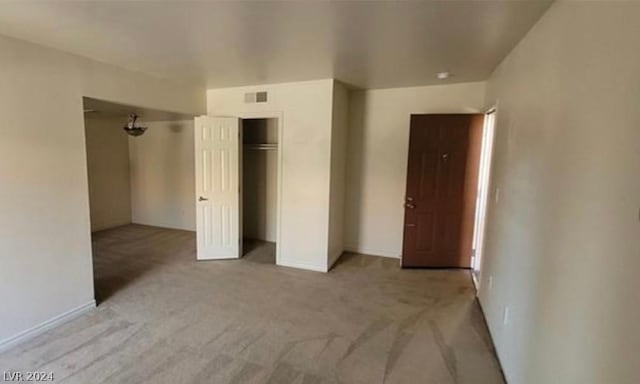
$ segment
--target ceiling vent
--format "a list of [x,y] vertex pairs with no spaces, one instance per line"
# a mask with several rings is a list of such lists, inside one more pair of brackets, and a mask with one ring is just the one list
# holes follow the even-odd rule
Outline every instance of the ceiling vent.
[[266,91],[263,91],[259,92],[253,92],[245,93],[245,98],[244,96],[245,103],[263,103],[267,102],[267,93]]

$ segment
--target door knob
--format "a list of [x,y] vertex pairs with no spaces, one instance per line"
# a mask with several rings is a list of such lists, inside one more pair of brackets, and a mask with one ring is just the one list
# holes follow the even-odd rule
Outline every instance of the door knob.
[[406,203],[408,204],[405,204],[405,207],[409,209],[414,209],[415,207],[415,205],[410,203]]
[[208,201],[208,198],[207,198],[200,196],[198,199],[198,201]]

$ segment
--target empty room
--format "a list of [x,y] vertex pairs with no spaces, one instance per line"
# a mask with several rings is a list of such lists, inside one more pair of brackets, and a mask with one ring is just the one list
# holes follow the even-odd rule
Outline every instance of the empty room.
[[636,359],[640,352],[640,115],[640,1],[164,1],[97,1],[63,2],[7,1],[0,2],[0,373],[3,382],[106,383],[224,383],[627,384],[640,383]]

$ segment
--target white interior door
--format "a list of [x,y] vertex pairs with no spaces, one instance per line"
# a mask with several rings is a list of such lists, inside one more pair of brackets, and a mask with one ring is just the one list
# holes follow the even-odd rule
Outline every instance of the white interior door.
[[195,148],[197,244],[197,260],[204,260],[237,258],[241,257],[240,185],[241,169],[240,160],[240,119],[233,117],[218,117],[200,116],[195,119]]

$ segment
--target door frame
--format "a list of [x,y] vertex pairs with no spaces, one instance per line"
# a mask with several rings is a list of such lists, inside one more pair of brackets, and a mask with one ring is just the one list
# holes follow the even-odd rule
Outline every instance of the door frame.
[[[469,116],[468,132],[470,135],[475,126],[474,117],[485,117],[484,112],[460,112],[458,113],[411,113],[407,151],[407,161],[403,207],[402,251],[400,259],[400,264],[402,268],[451,268],[472,269],[472,251],[474,228],[471,228],[471,233],[463,230],[463,222],[471,221],[471,225],[475,224],[475,208],[471,211],[466,208],[467,204],[468,189],[467,184],[469,177],[469,156],[473,152],[471,138],[467,142],[464,178],[464,186],[462,194],[461,215],[460,240],[464,239],[466,246],[459,245],[459,255],[464,255],[465,260],[468,260],[468,266],[456,265],[458,266],[432,265],[426,265],[422,266],[414,265],[407,266],[405,263],[406,255],[405,253],[407,244],[407,205],[411,204],[406,200],[409,193],[409,174],[411,166],[411,156],[413,124],[413,120],[414,116],[419,116],[432,117],[437,119],[440,117],[456,117]],[[480,126],[480,134],[481,136],[484,126]],[[479,147],[483,146],[481,140],[477,145]],[[478,164],[480,157],[478,152]],[[439,225],[434,222],[434,226]]]
[[[488,212],[490,197],[492,190],[492,174],[495,146],[495,141],[498,112],[498,100],[495,103],[484,109],[485,121],[483,127],[483,139],[481,145],[482,146],[478,179],[478,191],[472,248],[473,256],[471,269],[472,281],[478,293],[482,279],[481,277],[485,259],[484,254],[486,242],[485,242],[487,227]],[[490,114],[492,117],[492,124],[490,133],[487,136],[488,123]]]
[[[409,175],[409,171],[411,159],[411,140],[412,124],[410,124],[407,151],[407,161],[404,196],[403,201],[403,218],[402,241],[402,249],[400,259],[400,264],[401,268],[450,268],[445,266],[406,266],[405,263],[406,229],[407,200]],[[473,254],[472,249],[475,232],[475,220],[477,203],[472,212],[465,212],[463,203],[462,213],[462,217],[465,217],[465,213],[469,214],[473,213],[470,221],[473,226],[471,234],[467,234],[469,248],[465,250],[469,261],[468,267],[451,267],[454,268],[460,268],[473,271]],[[413,119],[413,116],[458,116],[467,115],[472,117],[469,123],[469,130],[474,128],[473,117],[486,117],[486,113],[481,111],[476,112],[466,112],[434,113],[410,113],[410,123]],[[484,122],[480,129],[481,138],[479,146],[482,150],[482,135],[484,131]],[[469,141],[466,151],[467,151],[467,158],[472,151],[471,144]],[[464,184],[466,185],[468,180],[469,175],[466,171]],[[476,177],[475,187],[477,192],[479,179]],[[460,232],[461,238],[465,234],[461,227]],[[480,154],[478,154],[478,164],[480,161]],[[461,254],[465,253],[461,248]]]
[[284,153],[283,130],[284,125],[283,118],[283,112],[279,111],[245,111],[241,112],[238,112],[237,117],[241,119],[278,119],[278,132],[277,171],[276,218],[276,265],[280,265],[281,257],[281,245],[282,233],[281,228],[282,196],[283,190],[282,186],[283,174],[283,151]]

